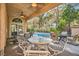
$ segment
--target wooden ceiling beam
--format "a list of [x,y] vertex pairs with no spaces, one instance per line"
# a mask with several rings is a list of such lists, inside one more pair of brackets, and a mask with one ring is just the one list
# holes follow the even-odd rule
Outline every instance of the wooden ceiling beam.
[[32,13],[27,19],[37,16],[44,13],[49,10],[55,7],[56,7],[62,3],[51,3],[49,4],[48,4],[42,8]]

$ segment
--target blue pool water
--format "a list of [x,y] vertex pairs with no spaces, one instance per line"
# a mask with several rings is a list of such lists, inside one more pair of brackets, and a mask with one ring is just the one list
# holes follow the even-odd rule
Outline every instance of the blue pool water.
[[33,34],[33,36],[37,36],[46,37],[50,38],[51,37],[50,33],[45,33],[41,32],[37,32]]
[[51,34],[49,33],[39,32],[35,32],[32,37],[28,39],[30,42],[51,42],[52,41],[51,36]]

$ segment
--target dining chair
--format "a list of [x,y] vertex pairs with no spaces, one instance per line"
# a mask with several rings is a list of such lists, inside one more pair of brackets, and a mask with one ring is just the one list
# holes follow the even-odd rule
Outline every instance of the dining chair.
[[31,43],[26,39],[28,38],[26,38],[22,35],[18,35],[17,38],[18,43],[18,47],[22,50],[24,55],[25,55],[25,51],[28,50],[32,49],[31,48]]

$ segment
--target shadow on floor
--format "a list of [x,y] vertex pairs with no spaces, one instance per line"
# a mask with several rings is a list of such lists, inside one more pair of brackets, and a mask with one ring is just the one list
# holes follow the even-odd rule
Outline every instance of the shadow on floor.
[[[22,50],[16,45],[10,45],[6,47],[5,50],[5,56],[23,56]],[[79,55],[73,54],[67,51],[64,51],[64,52],[58,55],[59,56],[79,56]]]

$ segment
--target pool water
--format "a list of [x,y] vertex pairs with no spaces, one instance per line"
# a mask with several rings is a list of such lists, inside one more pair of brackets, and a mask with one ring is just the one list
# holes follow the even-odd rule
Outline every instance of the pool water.
[[39,36],[44,37],[51,38],[51,37],[50,33],[45,33],[41,32],[37,32],[32,35],[34,36]]
[[30,42],[51,42],[52,41],[50,33],[37,32],[35,32],[32,37],[28,39]]

